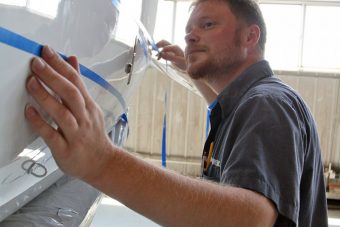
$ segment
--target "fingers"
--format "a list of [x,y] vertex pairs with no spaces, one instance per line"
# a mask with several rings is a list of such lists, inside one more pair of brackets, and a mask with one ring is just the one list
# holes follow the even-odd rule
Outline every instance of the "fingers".
[[[32,71],[37,77],[60,97],[63,103],[74,115],[77,121],[81,121],[84,116],[85,101],[83,96],[79,89],[71,82],[66,78],[62,76],[47,64],[42,59],[38,58],[34,58],[31,64]],[[39,96],[34,98],[41,99],[40,95],[45,95],[44,99],[50,100],[43,102],[47,104],[54,103],[49,99],[56,99],[51,95],[47,95],[39,90],[29,90],[33,96],[38,94],[33,93],[39,91]],[[65,69],[60,69],[63,67],[67,67],[71,68],[76,75],[76,71],[69,64],[65,62],[65,63],[58,65],[59,71],[68,71]],[[56,117],[57,113],[50,113],[53,118],[57,121]],[[44,109],[48,109],[51,107],[47,106],[43,106]],[[61,109],[57,111],[67,112],[65,110]],[[66,108],[63,105],[62,108]]]
[[170,45],[163,47],[163,48],[161,52],[168,53],[172,53],[173,55],[183,57],[184,55],[184,53],[182,49],[177,45]]
[[40,135],[41,135],[49,147],[53,150],[57,147],[62,148],[58,150],[65,150],[66,144],[64,139],[55,129],[42,119],[38,112],[31,106],[27,105],[25,109],[25,116],[29,121],[34,130]]
[[160,57],[164,59],[175,63],[178,59],[180,59],[184,58],[184,55],[179,51],[175,50],[176,47],[172,46],[167,46],[162,49],[158,57],[160,58]]
[[[157,56],[157,60],[160,60],[162,58],[166,60],[171,60],[167,58],[168,53],[166,52],[171,52],[172,55],[174,55],[174,51],[170,48],[169,47],[170,45],[173,49],[175,46],[171,44],[171,43],[165,40],[163,40],[159,41],[156,45],[160,50],[160,52],[155,56]],[[165,52],[164,49],[164,48],[166,48]]]
[[164,47],[160,54],[160,57],[171,62],[174,66],[176,66],[179,70],[184,71],[186,70],[186,61],[182,50],[177,46],[166,46],[168,47]]
[[167,45],[162,48],[158,56],[158,61],[161,57],[162,58],[166,60],[172,61],[176,59],[177,58],[182,58],[184,57],[184,53],[180,47],[176,45]]
[[162,48],[166,46],[171,45],[171,43],[165,40],[163,40],[159,41],[156,45],[158,48]]
[[[79,75],[79,65],[76,57],[69,57],[67,63],[53,51],[45,46],[42,53],[42,58],[34,58],[31,63],[32,76],[28,78],[26,85],[28,91],[42,108],[51,116],[59,127],[57,129],[52,126],[46,121],[40,115],[32,106],[27,106],[25,110],[25,116],[31,124],[33,129],[43,138],[52,151],[55,159],[62,170],[72,175],[82,177],[88,174],[88,166],[93,163],[94,158],[98,158],[96,151],[107,149],[108,141],[105,132],[105,123],[102,114],[96,104],[86,91],[85,86]],[[81,164],[74,165],[76,162]]]
[[157,45],[161,50],[159,54],[157,56],[157,60],[159,60],[162,58],[165,60],[169,61],[180,70],[183,71],[187,70],[186,69],[186,63],[184,55],[184,51],[177,45],[173,45],[169,42],[165,40],[162,40],[158,42]]
[[184,52],[183,51],[178,45],[174,45],[169,42],[165,40],[161,40],[156,44],[158,48],[162,49],[161,52],[162,53],[172,53],[173,55],[184,56]]
[[80,70],[78,61],[76,57],[74,56],[70,56],[68,59],[68,63],[79,73],[80,73]]
[[42,52],[42,58],[58,73],[64,77],[76,86],[81,92],[84,97],[88,98],[88,93],[86,89],[85,85],[79,75],[80,71],[78,61],[76,57],[72,56],[68,58],[68,63],[67,63],[61,58],[59,54],[56,53],[53,49],[48,46],[44,46]]
[[[78,129],[78,125],[77,121],[71,112],[60,102],[53,96],[48,92],[46,90],[38,80],[34,76],[30,76],[27,82],[27,90],[46,111],[56,122],[57,124],[65,134],[66,137],[72,137],[72,134]],[[50,133],[47,134],[50,135]],[[43,136],[44,139],[44,135]]]

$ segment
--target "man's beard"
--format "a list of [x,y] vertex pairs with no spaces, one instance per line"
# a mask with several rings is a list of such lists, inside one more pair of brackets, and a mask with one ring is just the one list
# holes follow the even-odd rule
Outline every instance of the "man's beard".
[[213,56],[209,57],[206,61],[199,63],[196,67],[188,68],[187,71],[190,77],[195,80],[201,79],[205,79],[211,81],[215,80],[227,74],[237,67],[240,63],[244,61],[244,57],[241,52],[240,47],[240,38],[238,34],[237,34],[234,41],[233,46],[230,46],[224,49],[223,53],[218,56]]

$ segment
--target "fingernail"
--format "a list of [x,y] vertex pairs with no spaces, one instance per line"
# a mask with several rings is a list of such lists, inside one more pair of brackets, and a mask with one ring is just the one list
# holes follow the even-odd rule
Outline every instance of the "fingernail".
[[28,80],[28,84],[27,85],[30,90],[33,91],[37,89],[39,85],[38,86],[38,82],[37,79],[33,76]]
[[34,58],[33,62],[32,67],[35,71],[39,71],[43,70],[44,66],[45,68],[45,63],[41,60],[43,59],[38,58]]
[[29,104],[27,104],[25,108],[26,116],[29,118],[36,116],[37,114],[36,110]]
[[45,46],[44,48],[44,52],[45,56],[49,58],[53,56],[54,54],[54,50],[48,46]]

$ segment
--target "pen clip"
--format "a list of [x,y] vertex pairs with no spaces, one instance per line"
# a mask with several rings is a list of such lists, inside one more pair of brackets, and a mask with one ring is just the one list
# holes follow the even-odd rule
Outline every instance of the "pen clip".
[[207,170],[211,163],[211,160],[214,146],[214,142],[211,142],[210,144],[208,156],[207,156],[205,161],[204,162],[204,171],[208,171]]

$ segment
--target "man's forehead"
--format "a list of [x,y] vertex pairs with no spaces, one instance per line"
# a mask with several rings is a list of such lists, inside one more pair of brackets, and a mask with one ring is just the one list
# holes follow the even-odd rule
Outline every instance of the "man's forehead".
[[189,19],[187,25],[189,25],[195,22],[211,18],[216,18],[222,16],[226,16],[231,13],[229,9],[229,7],[225,2],[221,1],[204,1],[196,5],[195,4],[191,11]]
[[190,11],[191,11],[189,19],[190,21],[190,18],[201,17],[207,17],[215,15],[219,11],[221,11],[221,9],[230,11],[229,10],[229,6],[226,2],[222,1],[205,1],[193,6]]

